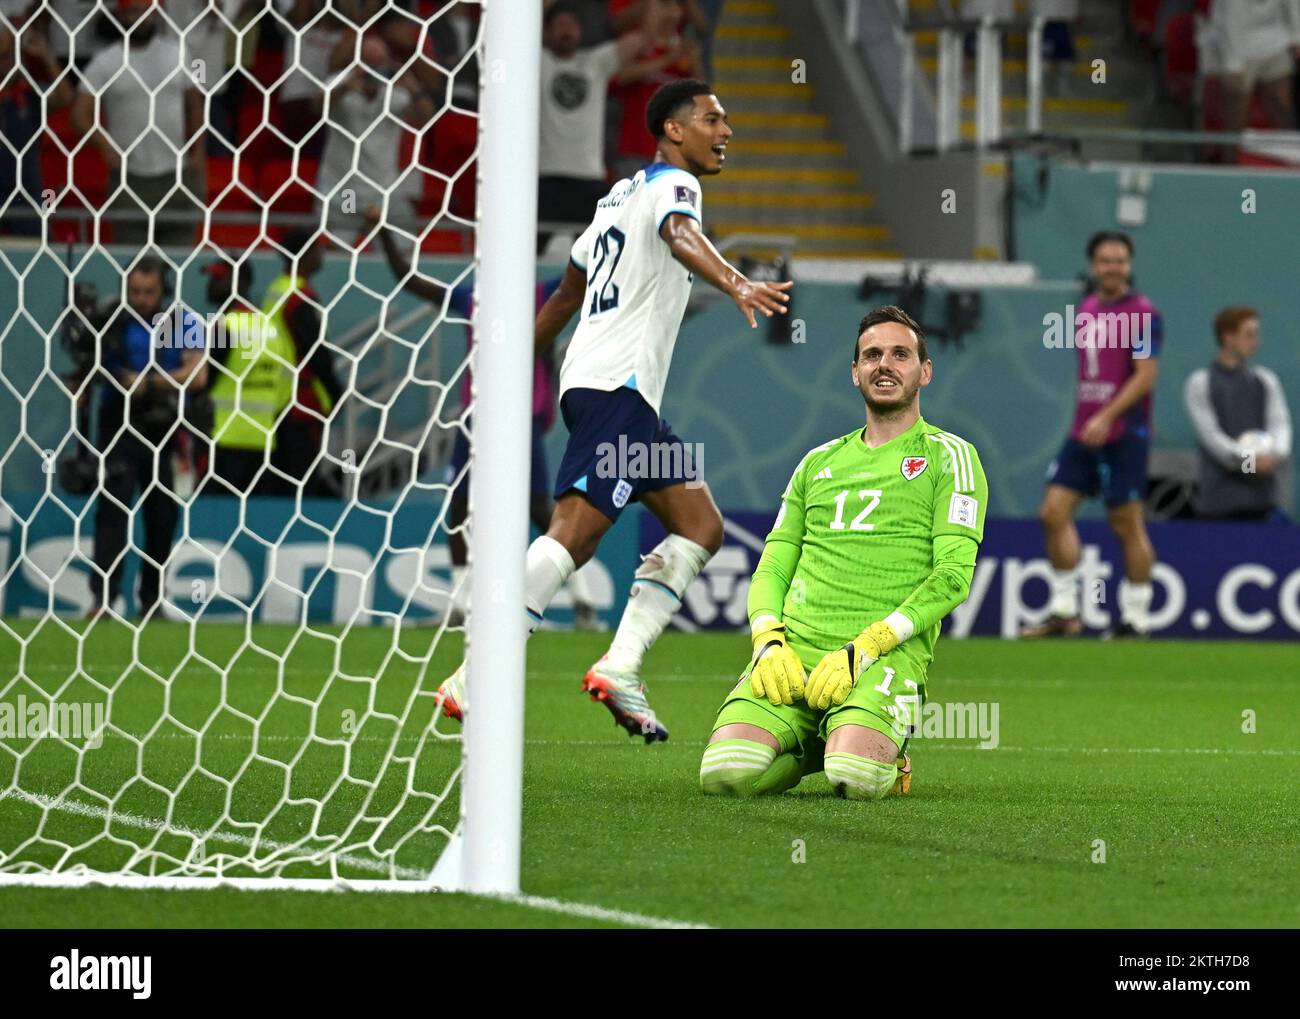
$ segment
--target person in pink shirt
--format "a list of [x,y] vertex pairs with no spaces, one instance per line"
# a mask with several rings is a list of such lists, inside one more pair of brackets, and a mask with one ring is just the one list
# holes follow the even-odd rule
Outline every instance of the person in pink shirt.
[[1093,288],[1074,316],[1073,344],[1079,354],[1076,409],[1070,433],[1047,473],[1048,483],[1039,512],[1052,568],[1050,614],[1044,623],[1021,631],[1024,637],[1075,636],[1082,632],[1078,567],[1082,550],[1074,517],[1083,500],[1102,495],[1109,524],[1123,548],[1125,579],[1119,590],[1120,623],[1106,634],[1115,637],[1144,637],[1147,633],[1155,556],[1143,515],[1151,426],[1152,398],[1162,337],[1162,319],[1149,299],[1131,288],[1132,240],[1124,233],[1108,231],[1094,234],[1087,247]]

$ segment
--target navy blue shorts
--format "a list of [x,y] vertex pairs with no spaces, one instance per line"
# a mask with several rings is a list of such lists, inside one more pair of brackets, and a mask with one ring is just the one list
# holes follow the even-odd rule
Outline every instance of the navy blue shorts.
[[[532,499],[544,498],[548,495],[547,482],[549,473],[546,461],[544,435],[538,419],[534,418],[531,436],[530,493]],[[446,479],[448,484],[452,483],[460,473],[469,459],[469,443],[465,429],[458,430],[454,443],[451,460],[447,469]],[[472,427],[472,416],[466,420],[466,430]],[[463,482],[468,486],[468,473]]]
[[1149,439],[1129,431],[1115,441],[1099,447],[1089,447],[1073,438],[1067,438],[1057,458],[1048,468],[1047,479],[1050,483],[1061,485],[1089,497],[1101,494],[1108,507],[1146,498]]
[[556,499],[573,490],[582,492],[596,508],[615,522],[626,505],[646,493],[700,479],[699,468],[685,444],[639,393],[627,387],[608,392],[590,389],[571,389],[562,396],[560,410],[570,435],[558,473],[554,494]]

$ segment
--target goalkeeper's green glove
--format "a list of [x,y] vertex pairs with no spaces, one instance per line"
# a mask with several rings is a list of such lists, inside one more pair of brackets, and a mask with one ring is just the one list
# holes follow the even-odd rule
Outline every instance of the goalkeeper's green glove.
[[888,623],[881,621],[871,625],[848,644],[827,654],[814,669],[806,684],[805,699],[810,707],[820,710],[844,703],[860,675],[875,661],[895,648],[900,642],[899,634]]
[[754,656],[749,676],[752,693],[757,697],[765,697],[774,705],[782,704],[790,705],[804,697],[805,672],[799,658],[786,643],[784,625],[769,617],[755,622],[752,633]]

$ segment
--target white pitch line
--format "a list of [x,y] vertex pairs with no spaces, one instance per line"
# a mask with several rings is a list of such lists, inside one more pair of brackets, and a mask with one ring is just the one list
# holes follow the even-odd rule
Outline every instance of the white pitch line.
[[484,896],[533,908],[589,919],[610,921],[630,926],[654,929],[715,929],[708,925],[655,917],[593,905],[552,898],[522,894],[518,895]]
[[[0,884],[33,887],[72,887],[159,888],[165,890],[214,890],[225,888],[254,891],[276,891],[281,890],[327,892],[349,891],[436,892],[427,882],[428,872],[405,867],[389,868],[379,860],[345,855],[336,858],[340,864],[380,873],[397,875],[394,881],[350,881],[346,879],[314,878],[290,879],[281,878],[161,877],[86,872],[78,874],[0,874]],[[657,917],[590,904],[524,894],[480,896],[555,913],[649,929],[713,929],[708,925]],[[256,842],[252,838],[232,833],[205,834],[195,829],[129,813],[113,811],[112,822],[135,828],[172,833],[251,849]],[[110,811],[99,806],[14,789],[0,796],[22,799],[48,809],[100,820],[109,819]],[[293,848],[293,844],[263,839],[256,844],[271,851]]]
[[[9,798],[21,799],[47,809],[93,819],[107,821],[136,829],[175,834],[203,841],[209,841],[247,848],[260,847],[273,852],[303,847],[296,844],[267,839],[256,839],[235,833],[207,833],[182,825],[170,824],[159,818],[153,818],[121,811],[111,811],[99,805],[18,790],[10,790],[0,795],[0,801]],[[346,854],[336,857],[339,863],[382,874],[395,874],[403,880],[424,880],[429,875],[426,871],[400,867],[391,868],[380,860]]]
[[[436,895],[445,893],[423,880],[394,881],[299,878],[273,878],[164,877],[117,873],[100,873],[82,870],[72,873],[0,874],[0,887],[79,889],[98,887],[136,891],[149,890],[209,892],[227,890],[258,892],[359,893],[382,893]],[[593,920],[612,922],[627,926],[652,929],[714,929],[709,925],[657,917],[590,904],[524,894],[502,895],[463,893],[479,899],[510,904]]]

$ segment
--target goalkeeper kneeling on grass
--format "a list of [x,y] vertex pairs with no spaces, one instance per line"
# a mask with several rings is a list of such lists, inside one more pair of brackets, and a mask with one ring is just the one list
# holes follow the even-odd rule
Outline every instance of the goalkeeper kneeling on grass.
[[795,469],[751,582],[748,605],[754,651],[751,662],[722,705],[700,766],[701,789],[707,794],[745,796],[785,792],[810,773],[823,770],[838,795],[853,799],[873,799],[910,790],[911,764],[906,751],[911,726],[919,725],[928,670],[943,618],[967,598],[987,505],[987,482],[973,446],[920,418],[919,393],[934,373],[921,328],[901,309],[886,306],[867,315],[858,327],[850,376],[866,402],[866,427],[812,449]]

